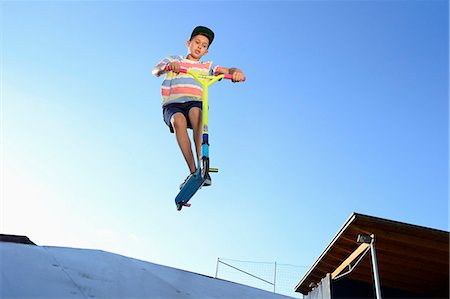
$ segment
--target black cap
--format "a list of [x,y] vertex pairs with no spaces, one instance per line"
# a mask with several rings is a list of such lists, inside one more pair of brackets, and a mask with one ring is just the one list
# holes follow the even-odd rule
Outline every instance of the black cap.
[[200,34],[206,36],[209,40],[209,45],[211,45],[214,39],[214,32],[210,29],[206,27],[202,26],[197,26],[192,32],[190,40],[192,40],[192,38]]

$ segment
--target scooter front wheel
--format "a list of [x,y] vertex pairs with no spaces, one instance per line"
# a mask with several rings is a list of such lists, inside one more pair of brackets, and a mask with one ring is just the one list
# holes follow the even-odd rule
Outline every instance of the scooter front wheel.
[[209,158],[207,157],[202,157],[201,160],[201,174],[203,179],[206,179],[208,177],[209,169]]

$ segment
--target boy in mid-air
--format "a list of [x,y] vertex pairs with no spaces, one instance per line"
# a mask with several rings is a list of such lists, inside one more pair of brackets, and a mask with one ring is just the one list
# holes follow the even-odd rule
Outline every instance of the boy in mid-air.
[[[245,77],[242,71],[237,68],[225,68],[217,65],[210,61],[200,61],[202,57],[208,53],[208,50],[214,38],[214,34],[212,30],[203,26],[199,26],[193,29],[190,39],[186,43],[188,51],[186,56],[169,56],[164,59],[154,67],[152,73],[158,77],[165,73],[166,76],[162,84],[162,96],[163,118],[172,133],[175,133],[176,139],[189,169],[190,174],[180,186],[181,190],[187,181],[196,171],[196,164],[187,129],[189,128],[193,130],[193,140],[195,145],[197,161],[200,160],[202,137],[202,86],[191,76],[184,73],[180,73],[180,68],[190,69],[194,69],[197,73],[205,75],[230,74],[233,76],[232,81],[237,82],[243,81]],[[204,186],[210,186],[212,181],[208,178],[204,181]],[[167,66],[172,71],[166,71]]]

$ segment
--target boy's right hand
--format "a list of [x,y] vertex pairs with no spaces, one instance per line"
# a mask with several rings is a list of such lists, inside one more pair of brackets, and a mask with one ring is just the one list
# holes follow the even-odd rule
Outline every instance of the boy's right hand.
[[180,66],[179,62],[175,61],[171,62],[168,65],[170,71],[174,71],[173,72],[178,74],[180,71],[181,66]]

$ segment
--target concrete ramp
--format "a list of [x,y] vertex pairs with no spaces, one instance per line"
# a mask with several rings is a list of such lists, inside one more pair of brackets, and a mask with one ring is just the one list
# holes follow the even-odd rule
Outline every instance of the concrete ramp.
[[133,299],[148,298],[227,298],[287,299],[291,297],[281,295],[235,283],[169,267],[155,264],[99,250],[94,250],[30,245],[0,242],[0,267],[1,271],[0,292],[0,298],[41,298],[45,299],[56,298],[60,299],[71,298]]

